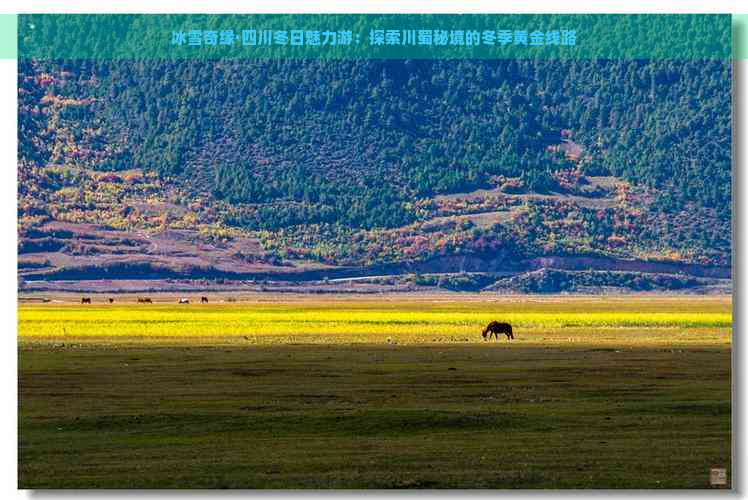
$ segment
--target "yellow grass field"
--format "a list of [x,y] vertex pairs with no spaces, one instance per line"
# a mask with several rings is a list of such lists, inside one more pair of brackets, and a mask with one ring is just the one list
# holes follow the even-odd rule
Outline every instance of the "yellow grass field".
[[526,345],[569,343],[639,345],[673,344],[726,345],[730,343],[732,319],[730,299],[722,297],[651,297],[590,298],[586,297],[510,298],[448,301],[441,297],[421,298],[405,297],[401,300],[323,300],[294,297],[280,303],[253,301],[242,302],[178,305],[176,301],[147,304],[126,303],[82,305],[73,303],[27,304],[19,306],[19,337],[21,341],[69,340],[95,342],[178,343],[240,343],[263,344],[292,343],[460,343],[481,341],[480,332],[493,319],[511,322],[517,337],[511,344]]

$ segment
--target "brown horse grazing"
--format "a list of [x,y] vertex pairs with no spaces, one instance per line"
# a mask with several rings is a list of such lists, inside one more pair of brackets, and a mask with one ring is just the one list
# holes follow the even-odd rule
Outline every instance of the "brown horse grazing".
[[114,303],[114,299],[113,298],[109,298],[108,301],[110,304]]
[[140,303],[152,303],[152,300],[149,298],[145,297],[138,297],[137,302]]
[[204,296],[202,296],[201,299],[201,303],[206,304],[208,303],[208,298]]
[[509,323],[502,323],[495,321],[490,322],[484,330],[483,329],[482,335],[484,339],[490,338],[492,334],[495,336],[496,340],[498,340],[498,335],[502,333],[506,335],[507,339],[510,340],[514,338],[512,328]]
[[91,304],[92,302],[90,297],[83,297],[81,300],[81,304]]

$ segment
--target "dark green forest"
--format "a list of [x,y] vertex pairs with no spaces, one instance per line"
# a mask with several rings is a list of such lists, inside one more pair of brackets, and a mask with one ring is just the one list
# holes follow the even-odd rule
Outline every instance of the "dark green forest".
[[[266,210],[247,220],[237,218],[234,223],[254,227],[279,227],[301,223],[342,221],[354,227],[399,227],[415,217],[402,206],[406,200],[485,187],[493,176],[521,177],[530,191],[543,192],[555,188],[551,172],[564,167],[567,160],[547,150],[567,129],[588,154],[582,166],[587,174],[612,175],[662,191],[662,210],[675,210],[690,202],[715,209],[722,217],[729,217],[731,189],[731,69],[728,61],[586,61],[504,60],[494,61],[366,60],[362,61],[88,61],[44,63],[50,71],[68,75],[62,88],[31,88],[30,92],[49,92],[78,99],[95,98],[95,102],[66,108],[60,119],[79,131],[81,150],[63,160],[102,170],[122,170],[138,167],[178,179],[196,190],[206,190],[231,203],[299,202],[304,210]],[[23,115],[19,130],[21,159],[50,161],[50,140],[40,140],[34,131],[50,129],[43,113],[33,120]],[[22,61],[20,78],[39,70],[32,67],[43,63]],[[85,137],[85,129],[97,131],[96,137]]]

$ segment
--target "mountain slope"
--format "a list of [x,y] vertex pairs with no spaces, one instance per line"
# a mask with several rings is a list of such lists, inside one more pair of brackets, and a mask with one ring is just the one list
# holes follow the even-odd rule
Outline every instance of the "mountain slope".
[[[502,257],[508,270],[517,262],[544,256],[591,256],[729,267],[731,252],[731,69],[729,61],[361,61],[19,61],[19,199],[21,274],[30,280],[67,276],[128,275],[111,263],[126,261],[159,264],[148,276],[220,276],[222,268],[285,275],[288,271],[416,263],[452,256]],[[190,240],[190,250],[166,251],[163,246],[139,245],[134,248],[85,244],[87,232],[155,235],[177,247]],[[90,251],[99,256],[83,274],[60,273],[60,266],[79,267]],[[75,224],[74,236],[54,242],[55,224]]]

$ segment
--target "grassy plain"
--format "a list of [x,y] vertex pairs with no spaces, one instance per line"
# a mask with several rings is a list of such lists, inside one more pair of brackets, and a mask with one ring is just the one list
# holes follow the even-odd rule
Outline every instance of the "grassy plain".
[[[19,486],[26,488],[75,487],[344,488],[546,488],[553,487],[706,488],[709,467],[731,467],[731,302],[729,297],[497,297],[447,295],[430,297],[338,298],[327,300],[292,297],[250,297],[240,302],[177,306],[170,296],[149,306],[125,303],[85,306],[69,303],[19,305]],[[508,320],[515,326],[515,341],[482,342],[479,329],[491,319]]]

